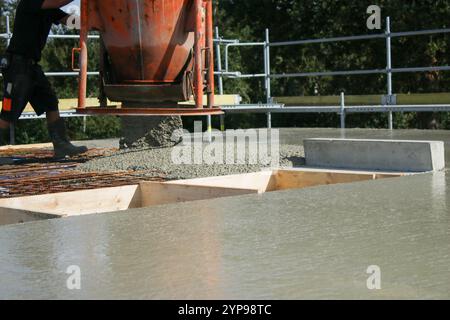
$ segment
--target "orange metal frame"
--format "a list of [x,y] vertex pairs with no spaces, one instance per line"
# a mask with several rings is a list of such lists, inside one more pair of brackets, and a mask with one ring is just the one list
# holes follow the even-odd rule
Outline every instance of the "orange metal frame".
[[[191,116],[206,115],[219,115],[224,113],[220,109],[214,106],[214,57],[213,34],[213,7],[212,0],[193,0],[195,7],[195,23],[194,59],[195,63],[194,76],[194,90],[195,108],[132,108],[134,109],[107,107],[108,108],[96,107],[87,107],[86,102],[88,55],[87,43],[88,39],[89,25],[88,0],[81,0],[80,17],[81,21],[80,36],[80,48],[74,49],[72,56],[73,59],[75,52],[79,52],[79,82],[78,105],[77,112],[82,114],[117,115],[125,116],[130,115],[156,116],[173,115]],[[207,108],[203,106],[203,98],[206,93],[207,99]],[[203,12],[207,13],[203,19]],[[207,44],[203,47],[202,43]]]

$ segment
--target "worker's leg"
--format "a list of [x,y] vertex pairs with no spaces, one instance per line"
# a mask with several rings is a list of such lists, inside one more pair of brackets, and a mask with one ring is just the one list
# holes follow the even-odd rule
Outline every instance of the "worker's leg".
[[[0,147],[9,144],[7,139],[7,135],[9,130],[9,123],[6,121],[0,119]],[[5,165],[12,164],[13,163],[12,159],[0,156],[0,167],[1,165]]]
[[2,119],[0,119],[0,129],[9,129],[10,125],[10,123]]
[[[16,122],[25,108],[32,88],[32,83],[27,66],[17,61],[13,61],[9,58],[10,62],[7,68],[2,70],[3,80],[4,84],[3,91],[2,109],[0,115],[0,146],[9,144],[8,135],[10,124]],[[0,165],[10,164],[14,163],[11,158],[0,157]]]
[[[9,128],[0,127],[0,147],[6,145],[8,145],[7,134],[9,130],[7,129]],[[9,158],[0,156],[0,166],[3,165],[8,165],[13,163],[13,160]],[[0,121],[1,125],[5,123],[9,126],[9,123],[5,121],[1,120]]]
[[45,76],[40,67],[36,65],[35,74],[35,86],[33,94],[30,101],[37,114],[41,114],[45,111],[47,120],[49,134],[53,144],[56,158],[61,158],[73,156],[86,152],[87,148],[83,146],[79,147],[74,146],[69,140],[67,135],[65,123],[64,119],[61,118],[59,113],[58,106],[59,102],[48,80]]
[[81,154],[86,152],[89,150],[84,146],[74,146],[68,138],[66,130],[65,122],[63,118],[59,118],[58,120],[52,122],[48,122],[48,129],[54,148],[55,154],[55,158],[60,158],[69,157]]
[[[4,120],[0,119],[0,147],[8,144],[7,135],[9,131],[9,122],[8,122]],[[2,164],[2,161],[0,157],[0,164]]]
[[19,118],[26,106],[32,90],[32,78],[28,65],[19,59],[14,59],[8,57],[9,61],[7,69],[2,69],[3,81],[3,92],[2,107],[0,115],[0,145],[9,144],[6,138],[11,123],[15,123]]
[[59,111],[47,111],[46,114],[47,123],[50,124],[55,122],[59,120],[60,120],[60,115]]
[[9,123],[5,121],[0,119],[0,147],[8,144],[7,138],[7,134],[9,130]]

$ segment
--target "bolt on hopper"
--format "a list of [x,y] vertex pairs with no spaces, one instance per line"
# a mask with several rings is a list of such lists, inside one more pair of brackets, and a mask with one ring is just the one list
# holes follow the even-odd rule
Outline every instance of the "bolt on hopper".
[[[107,114],[128,116],[145,115],[163,116],[178,115],[205,115],[222,114],[222,111],[214,106],[213,12],[211,0],[81,0],[81,17],[80,48],[73,50],[80,52],[78,112],[84,114]],[[101,107],[86,107],[87,67],[88,63],[87,38],[89,30],[97,30],[101,37],[100,64],[100,95]],[[192,96],[195,102],[194,106],[178,106],[179,102],[190,100]],[[107,100],[121,103],[121,107],[107,107]],[[208,99],[204,108],[204,94]]]

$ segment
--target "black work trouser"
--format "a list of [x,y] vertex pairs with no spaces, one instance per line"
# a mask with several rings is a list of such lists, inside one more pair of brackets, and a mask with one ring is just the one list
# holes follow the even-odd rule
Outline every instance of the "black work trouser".
[[51,111],[58,111],[59,101],[50,83],[46,77],[40,65],[31,60],[18,55],[7,55],[8,62],[8,67],[2,71],[4,85],[2,110],[0,114],[0,118],[10,123],[16,122],[20,117],[29,102],[38,116],[46,112]]

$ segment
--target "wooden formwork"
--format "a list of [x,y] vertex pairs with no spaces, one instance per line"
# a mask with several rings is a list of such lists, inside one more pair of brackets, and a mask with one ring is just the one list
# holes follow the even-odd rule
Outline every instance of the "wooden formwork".
[[404,176],[404,173],[388,173],[353,171],[310,169],[279,170],[267,171],[237,175],[165,182],[142,182],[136,185],[42,195],[5,199],[0,199],[0,225],[47,219],[111,212],[123,211],[135,208],[140,208],[173,203],[255,194],[292,189],[298,189],[324,185],[365,181]]

